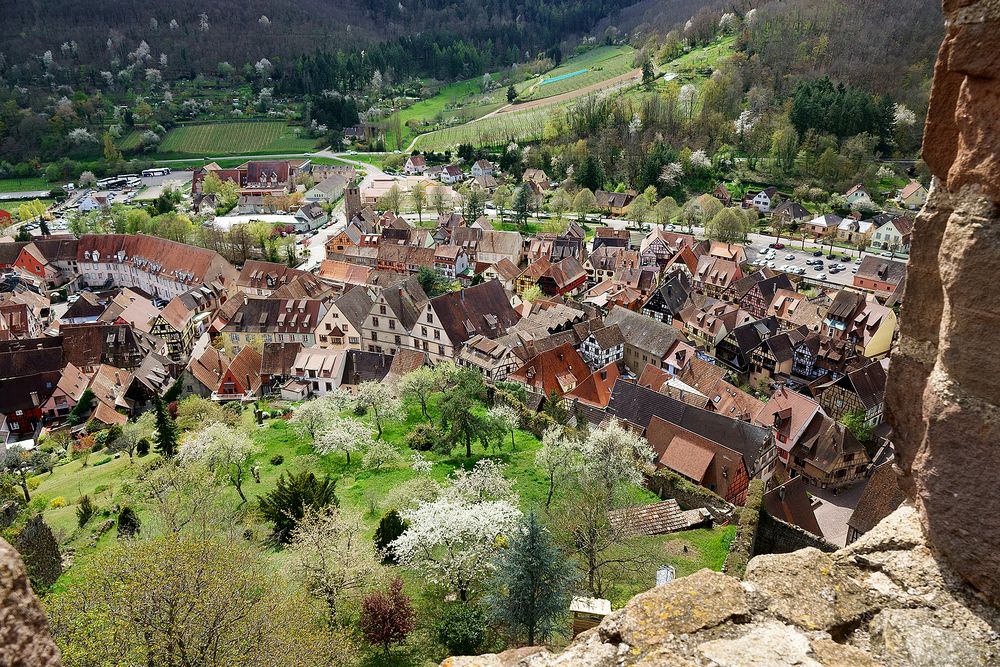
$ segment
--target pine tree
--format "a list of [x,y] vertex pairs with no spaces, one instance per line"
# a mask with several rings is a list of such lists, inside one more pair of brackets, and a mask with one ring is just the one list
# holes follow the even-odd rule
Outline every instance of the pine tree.
[[384,564],[395,564],[397,560],[395,554],[389,547],[409,526],[396,509],[390,509],[382,516],[373,538],[375,549],[380,556]]
[[495,572],[490,583],[487,604],[494,620],[507,627],[512,634],[526,638],[528,646],[546,640],[556,628],[559,620],[565,616],[575,578],[572,565],[555,544],[547,530],[541,525],[535,512],[531,511],[522,521],[520,533],[513,538],[509,549],[501,549],[495,562]]
[[522,226],[526,224],[529,212],[531,195],[527,186],[520,186],[514,191],[513,210],[515,221],[518,225]]
[[156,418],[155,449],[165,458],[171,458],[176,454],[177,448],[177,428],[175,422],[170,416],[167,410],[166,405],[160,397],[156,397],[154,402]]
[[277,542],[284,543],[288,542],[295,527],[305,514],[307,509],[318,510],[331,504],[337,506],[339,502],[335,495],[335,482],[327,476],[321,481],[311,472],[306,471],[301,473],[289,475],[287,479],[284,473],[279,477],[275,489],[259,499],[260,510],[265,519],[274,523],[273,537]]
[[512,84],[508,89],[506,94],[508,103],[513,103],[517,98],[517,92],[514,86]]

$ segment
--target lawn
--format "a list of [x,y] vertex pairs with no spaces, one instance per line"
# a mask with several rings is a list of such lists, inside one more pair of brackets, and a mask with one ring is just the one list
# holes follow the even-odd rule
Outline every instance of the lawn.
[[402,138],[394,148],[403,149],[407,147],[412,139],[419,134],[446,126],[454,125],[476,119],[499,108],[506,103],[505,89],[497,88],[483,92],[481,85],[481,77],[457,82],[444,86],[434,95],[402,109],[396,113],[390,125],[397,119],[402,129]]
[[8,178],[0,179],[0,192],[5,193],[49,190],[55,185],[50,183],[43,177],[32,177],[30,178]]
[[520,92],[520,100],[535,100],[571,92],[625,74],[634,69],[635,51],[631,46],[604,46],[586,52],[570,59],[536,79],[525,90]]
[[[304,131],[283,121],[235,121],[231,122],[192,124],[177,126],[168,131],[161,143],[157,155],[160,159],[181,158],[190,155],[230,155],[292,153],[313,151],[318,141],[300,134]],[[124,149],[139,139],[135,131],[123,138],[120,144]]]
[[716,67],[719,61],[733,54],[734,37],[727,36],[702,47],[694,49],[673,60],[661,65],[661,69],[670,72],[677,72],[679,80],[689,82],[707,79]]

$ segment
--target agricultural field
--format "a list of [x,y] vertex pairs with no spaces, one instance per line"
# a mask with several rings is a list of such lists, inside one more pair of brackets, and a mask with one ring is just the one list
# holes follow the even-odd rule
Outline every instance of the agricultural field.
[[629,46],[607,46],[597,48],[575,57],[569,59],[556,68],[535,79],[525,90],[519,92],[519,99],[526,101],[541,99],[572,92],[625,74],[635,69],[635,50]]
[[29,178],[8,178],[0,179],[0,193],[29,192],[45,190],[49,190],[56,186],[56,184],[50,183],[43,177],[31,177]]
[[511,141],[534,141],[542,138],[546,121],[560,106],[553,105],[533,109],[494,115],[461,125],[436,131],[419,136],[413,146],[414,150],[432,151],[449,149],[464,143],[468,143],[482,147],[500,147]]
[[[282,121],[237,121],[235,122],[196,124],[178,126],[169,130],[159,146],[158,156],[164,159],[189,155],[222,155],[293,153],[315,150],[317,140],[299,135],[301,128],[294,127]],[[140,133],[134,131],[120,141],[120,147],[126,150],[138,145]]]
[[671,61],[661,64],[661,70],[676,73],[677,79],[685,83],[702,81],[708,78],[716,67],[719,61],[733,54],[734,37],[729,36],[718,40],[704,47],[694,49]]

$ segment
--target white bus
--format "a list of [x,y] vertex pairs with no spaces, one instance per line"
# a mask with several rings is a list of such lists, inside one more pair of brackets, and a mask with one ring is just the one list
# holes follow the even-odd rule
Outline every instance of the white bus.
[[171,169],[167,167],[162,167],[160,168],[156,168],[146,169],[142,171],[142,177],[155,177],[168,175],[171,173]]
[[124,176],[115,176],[98,180],[96,184],[99,189],[108,190],[112,190],[124,188],[128,185],[128,178]]

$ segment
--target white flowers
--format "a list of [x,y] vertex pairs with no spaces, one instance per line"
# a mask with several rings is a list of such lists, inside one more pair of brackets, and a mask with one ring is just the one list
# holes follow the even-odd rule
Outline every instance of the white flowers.
[[415,472],[422,474],[429,474],[433,468],[433,462],[418,452],[414,452],[411,458],[411,469]]
[[734,122],[735,130],[738,135],[742,135],[750,131],[753,127],[756,121],[751,111],[745,109]]
[[699,149],[692,153],[689,160],[692,166],[701,169],[709,169],[711,166],[711,162],[704,150]]
[[913,126],[916,122],[916,114],[911,110],[901,103],[896,103],[894,107],[894,123],[897,127],[902,126]]
[[721,17],[719,23],[719,27],[723,32],[730,33],[734,32],[740,23],[734,13],[724,13]]
[[683,168],[680,163],[674,162],[664,166],[659,176],[659,180],[667,187],[673,187],[677,185],[683,175]]

